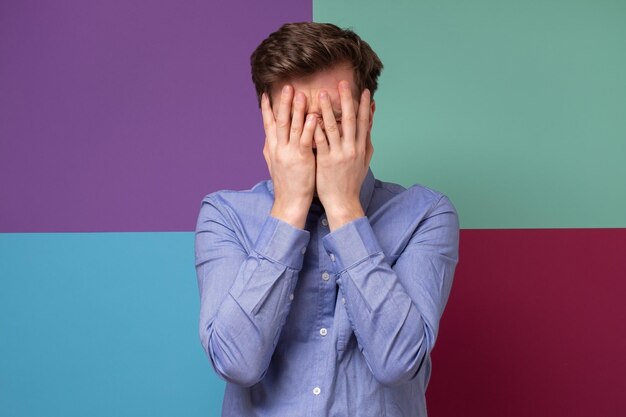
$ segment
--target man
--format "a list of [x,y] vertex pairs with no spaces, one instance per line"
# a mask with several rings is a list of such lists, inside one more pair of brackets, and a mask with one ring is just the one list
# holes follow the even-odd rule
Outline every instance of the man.
[[425,392],[431,373],[430,354],[437,335],[439,321],[450,292],[458,256],[458,218],[448,197],[422,186],[405,187],[375,179],[368,166],[373,152],[370,135],[375,107],[372,97],[383,65],[367,43],[352,32],[326,23],[286,24],[266,38],[251,55],[252,77],[259,99],[266,136],[264,154],[271,177],[246,191],[218,191],[203,198],[196,230],[196,268],[201,302],[199,326],[201,343],[217,374],[227,382],[222,416],[426,416]]

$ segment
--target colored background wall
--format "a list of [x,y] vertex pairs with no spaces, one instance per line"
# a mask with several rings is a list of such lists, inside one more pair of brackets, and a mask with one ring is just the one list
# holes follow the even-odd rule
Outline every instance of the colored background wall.
[[[533,0],[521,2],[485,0],[468,1],[452,0],[437,1],[315,0],[314,19],[352,27],[372,44],[386,66],[381,77],[373,139],[377,155],[372,165],[378,175],[408,185],[420,181],[448,193],[461,213],[462,228],[589,228],[626,226],[626,50],[626,4],[622,1],[553,1]],[[425,154],[430,155],[416,164],[415,157]]]
[[[247,188],[267,175],[261,154],[263,135],[249,74],[248,57],[259,41],[285,21],[317,20],[352,27],[374,46],[385,64],[377,99],[372,170],[379,177],[407,185],[418,182],[448,193],[459,210],[462,226],[460,264],[433,358],[433,374],[427,395],[431,416],[621,415],[626,406],[623,398],[626,344],[625,271],[626,228],[626,6],[620,1],[528,2],[520,3],[485,0],[473,2],[287,1],[259,2],[141,1],[71,2],[59,4],[40,1],[2,2],[0,13],[0,416],[148,415],[218,416],[224,389],[200,348],[197,333],[198,296],[193,265],[193,229],[202,196],[221,188]],[[416,166],[415,154],[431,155]]]

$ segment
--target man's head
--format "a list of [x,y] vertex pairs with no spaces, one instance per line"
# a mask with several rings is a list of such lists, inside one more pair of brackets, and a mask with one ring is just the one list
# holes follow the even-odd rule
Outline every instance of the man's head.
[[[306,201],[311,191],[318,193],[321,203],[333,207],[333,190],[342,189],[336,196],[343,210],[349,207],[352,214],[362,211],[357,200],[360,186],[366,176],[373,150],[370,134],[375,106],[371,97],[377,87],[377,80],[383,64],[367,43],[350,30],[344,30],[332,24],[310,23],[294,23],[284,25],[261,43],[251,55],[252,76],[262,113],[266,137],[263,153],[273,180],[280,188],[299,183],[291,194],[304,196],[302,201]],[[329,185],[336,181],[340,186]]]
[[377,88],[377,80],[383,68],[381,61],[369,45],[351,30],[345,30],[331,24],[305,22],[286,24],[273,33],[258,46],[251,56],[252,77],[260,106],[262,93],[267,93],[271,99],[275,90],[285,83],[304,78],[338,67],[347,67],[353,70],[354,90],[353,94],[358,98],[365,87],[373,95]]

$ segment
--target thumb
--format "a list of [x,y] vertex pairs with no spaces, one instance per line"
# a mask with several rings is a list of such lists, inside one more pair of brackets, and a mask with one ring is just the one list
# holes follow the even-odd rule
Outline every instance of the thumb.
[[271,177],[271,161],[269,153],[269,146],[268,141],[266,136],[265,143],[263,149],[263,155],[267,165],[268,166],[268,170]]

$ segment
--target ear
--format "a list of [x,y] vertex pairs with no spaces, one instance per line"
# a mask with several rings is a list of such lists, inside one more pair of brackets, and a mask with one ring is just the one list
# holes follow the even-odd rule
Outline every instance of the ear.
[[376,104],[374,100],[372,100],[370,104],[370,115],[369,126],[369,130],[373,129],[372,128],[373,123],[374,113],[376,109]]

